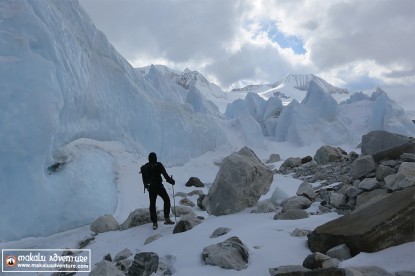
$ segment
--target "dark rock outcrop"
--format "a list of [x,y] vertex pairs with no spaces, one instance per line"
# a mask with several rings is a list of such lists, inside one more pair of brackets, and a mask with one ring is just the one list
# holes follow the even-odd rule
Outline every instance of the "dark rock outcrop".
[[312,252],[319,252],[326,253],[327,250],[341,244],[346,244],[350,249],[353,256],[361,252],[375,252],[389,247],[394,246],[415,240],[415,216],[413,215],[415,210],[415,186],[403,190],[395,192],[385,198],[375,202],[372,204],[332,221],[318,227],[308,236],[308,245]]

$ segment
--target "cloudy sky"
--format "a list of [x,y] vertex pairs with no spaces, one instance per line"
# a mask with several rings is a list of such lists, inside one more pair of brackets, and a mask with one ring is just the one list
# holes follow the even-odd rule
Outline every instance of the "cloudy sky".
[[415,87],[415,0],[208,0],[79,0],[98,28],[103,31],[114,46],[134,67],[141,67],[153,64],[162,64],[181,71],[187,67],[192,70],[197,70],[226,90],[256,83],[271,83],[279,80],[289,73],[313,73],[336,85],[358,90],[370,88],[374,86],[400,86]]

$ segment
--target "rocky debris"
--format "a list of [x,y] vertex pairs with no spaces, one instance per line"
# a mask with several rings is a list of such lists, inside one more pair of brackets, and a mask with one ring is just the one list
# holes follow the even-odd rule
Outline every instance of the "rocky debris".
[[245,208],[254,206],[258,201],[260,197],[268,192],[273,178],[273,172],[262,163],[251,149],[245,147],[238,152],[232,154],[224,159],[214,182],[207,195],[203,200],[203,205],[209,214],[214,215],[223,215],[236,213],[245,209]]
[[88,245],[93,241],[95,240],[95,237],[93,236],[89,236],[91,237],[87,237],[78,242],[79,249],[83,249],[84,248]]
[[92,231],[95,233],[102,233],[111,231],[115,231],[119,229],[119,227],[118,223],[111,214],[107,214],[98,218],[91,224],[90,229]]
[[132,265],[133,261],[134,260],[128,259],[124,259],[115,263],[116,268],[126,274],[124,274],[125,276],[128,272],[128,268]]
[[305,211],[301,209],[290,209],[286,211],[275,215],[274,218],[275,220],[279,219],[280,220],[294,220],[299,219],[308,218],[308,213]]
[[331,257],[318,252],[317,252],[307,256],[303,262],[303,267],[310,269],[314,269],[321,268],[323,267],[323,263],[328,260],[332,258]]
[[125,249],[116,254],[114,258],[113,262],[117,262],[128,258],[129,257],[133,255],[133,253],[127,248],[125,248]]
[[356,198],[356,202],[355,209],[359,209],[369,205],[390,195],[387,190],[388,189],[377,189],[372,191],[360,193]]
[[207,195],[203,194],[199,196],[197,200],[197,205],[201,210],[205,211],[205,207],[203,205],[203,201],[206,196]]
[[230,228],[224,227],[220,227],[215,230],[214,231],[210,237],[211,238],[216,238],[220,236],[224,235],[230,232],[231,230]]
[[350,249],[346,244],[342,244],[328,250],[326,253],[326,255],[332,257],[330,258],[335,258],[341,261],[346,260],[351,258],[351,254]]
[[198,187],[205,187],[204,183],[202,183],[200,179],[196,177],[190,177],[186,184],[184,185],[187,187],[193,187],[191,186]]
[[324,164],[328,163],[345,158],[348,155],[345,151],[338,147],[337,148],[332,146],[326,145],[319,148],[314,156],[314,160],[319,164]]
[[[390,273],[385,270],[381,268],[372,266],[362,267],[340,268],[337,267],[323,268],[311,270],[298,265],[291,265],[289,266],[282,266],[275,268],[270,268],[269,271],[271,276],[363,276],[393,276],[394,274]],[[398,272],[394,276],[399,276]]]
[[103,258],[103,260],[107,261],[112,262],[112,257],[110,253],[106,254]]
[[201,190],[194,190],[192,191],[188,193],[187,192],[187,196],[191,196],[196,195],[200,196],[201,195],[205,195],[205,193]]
[[301,164],[305,164],[313,161],[313,158],[310,156],[306,156],[302,158],[301,159]]
[[271,202],[272,201],[268,199],[263,201],[258,202],[256,209],[252,212],[255,213],[268,213],[275,212],[277,211],[277,207]]
[[293,273],[299,273],[297,275],[302,275],[301,272],[306,272],[311,270],[299,265],[287,265],[285,266],[280,266],[275,268],[271,268],[270,267],[269,272],[271,276],[286,275],[294,275]]
[[180,217],[184,216],[188,214],[194,214],[194,213],[193,209],[187,206],[176,206],[171,208],[172,213],[177,216]]
[[[401,159],[405,162],[415,162],[415,153],[404,153],[400,156],[400,160]],[[412,150],[415,151],[415,149]]]
[[358,188],[366,191],[370,191],[376,189],[379,185],[379,183],[377,179],[375,178],[365,178],[359,183]]
[[273,163],[281,161],[281,158],[279,154],[271,154],[268,159],[268,160],[264,163],[267,164]]
[[384,181],[385,177],[396,173],[395,169],[391,167],[380,164],[377,168],[376,171],[376,177],[378,181]]
[[228,269],[242,270],[247,268],[248,264],[249,254],[248,249],[242,242],[239,238],[234,236],[227,239],[223,242],[207,246],[203,249],[202,256],[204,263],[210,265],[217,266]]
[[120,225],[120,229],[124,230],[141,225],[146,224],[151,222],[150,217],[149,209],[147,208],[139,208],[132,212],[131,212],[125,222]]
[[176,224],[173,230],[173,234],[185,232],[192,229],[194,227],[202,222],[199,218],[194,215],[196,214],[188,214],[184,216],[183,216],[180,221]]
[[362,154],[368,155],[372,155],[375,161],[378,162],[384,159],[399,159],[403,153],[414,153],[415,144],[415,140],[413,137],[409,137],[381,130],[376,130],[362,136]]
[[302,196],[306,197],[311,200],[313,200],[317,197],[316,196],[315,192],[311,184],[307,183],[308,182],[303,182],[299,187],[296,193],[298,196]]
[[104,260],[100,262],[96,265],[96,266],[90,273],[89,275],[92,276],[125,276],[125,274],[115,267],[113,263],[109,261]]
[[370,155],[362,155],[364,156],[360,156],[355,160],[354,160],[351,166],[351,175],[354,179],[358,179],[367,175],[372,172],[376,169],[376,165],[374,160],[372,156]]
[[280,167],[280,170],[284,170],[294,168],[299,166],[302,165],[301,158],[297,157],[291,157],[287,159],[286,159]]
[[413,214],[415,210],[415,202],[414,198],[415,190],[415,186],[393,193],[389,196],[365,207],[357,210],[348,215],[339,218],[317,227],[308,237],[308,245],[312,252],[320,252],[324,253],[331,248],[341,244],[345,244],[350,248],[352,257],[360,252],[375,252],[393,246],[408,242],[414,241],[415,225],[415,218]]
[[128,270],[128,276],[149,276],[153,273],[157,272],[158,267],[159,263],[159,257],[156,253],[152,252],[139,252],[141,253],[137,253],[134,257],[134,260],[132,264]]
[[368,266],[366,267],[353,267],[344,269],[345,273],[346,276],[358,276],[362,275],[367,276],[393,276],[394,274],[387,271],[382,268],[373,266]]
[[390,175],[385,178],[386,186],[388,189],[393,190],[397,190],[407,188],[405,187],[415,186],[415,163],[413,162],[403,162],[400,166],[398,171],[396,175]]

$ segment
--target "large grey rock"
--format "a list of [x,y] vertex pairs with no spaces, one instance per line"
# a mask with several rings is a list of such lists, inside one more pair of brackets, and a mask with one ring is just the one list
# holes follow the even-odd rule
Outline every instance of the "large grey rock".
[[301,159],[302,158],[295,157],[291,157],[287,159],[286,159],[280,167],[280,169],[288,169],[300,166],[302,164]]
[[224,227],[220,227],[215,230],[214,231],[210,237],[211,238],[215,238],[226,234],[230,232],[231,230],[230,228]]
[[134,211],[130,213],[130,214],[124,223],[121,224],[120,227],[122,230],[126,230],[133,227],[149,223],[151,222],[150,217],[149,209],[145,208],[139,208]]
[[248,207],[254,206],[258,201],[260,197],[268,192],[273,178],[273,172],[264,165],[258,158],[251,149],[245,147],[238,152],[232,154],[224,159],[214,182],[207,195],[203,200],[203,205],[209,214],[214,215],[224,215],[236,213],[241,211]]
[[405,153],[401,154],[400,159],[401,159],[405,162],[415,162],[415,147],[413,150],[413,153]]
[[411,162],[403,162],[400,166],[398,171],[396,175],[397,176],[392,179],[394,180],[388,181],[386,179],[387,177],[388,180],[393,178],[388,175],[385,179],[387,189],[393,190],[397,190],[406,188],[411,186],[415,186],[415,163]]
[[365,178],[359,183],[358,188],[361,189],[368,191],[369,190],[373,190],[377,187],[379,183],[376,178]]
[[149,276],[157,271],[159,263],[159,257],[156,253],[152,252],[140,252],[142,253],[138,253],[134,256],[134,260],[133,263],[129,269],[128,270],[128,276]]
[[113,262],[117,262],[121,260],[126,259],[134,254],[127,248],[125,248],[125,249],[116,254],[114,258]]
[[389,196],[363,208],[357,210],[348,215],[339,218],[317,227],[308,237],[308,245],[311,251],[324,253],[331,248],[341,244],[345,244],[350,248],[352,257],[360,252],[375,252],[389,247],[398,245],[415,240],[415,216],[413,215],[415,211],[415,186],[395,192]]
[[303,196],[295,196],[283,200],[281,204],[283,211],[287,211],[291,209],[304,209],[308,208],[311,204],[311,201],[307,198]]
[[299,186],[299,187],[296,193],[299,196],[304,196],[311,200],[314,200],[316,196],[315,192],[311,184],[304,182]]
[[266,162],[266,164],[268,164],[281,161],[281,158],[279,154],[271,154]]
[[91,224],[90,229],[92,231],[96,233],[102,233],[110,231],[114,231],[118,230],[119,227],[117,222],[111,214],[107,214],[98,218]]
[[187,187],[193,187],[191,186],[198,187],[203,187],[205,186],[201,181],[199,178],[195,177],[190,177],[186,184],[184,185]]
[[160,234],[155,234],[153,235],[152,235],[147,238],[146,239],[144,242],[144,244],[147,244],[152,242],[162,237],[164,237]]
[[373,266],[369,266],[365,267],[355,267],[345,268],[345,276],[390,276],[394,276],[394,274],[389,272],[382,268]]
[[380,181],[384,181],[385,177],[386,177],[395,173],[395,170],[392,168],[391,167],[380,164],[377,168],[376,171],[376,178]]
[[378,162],[384,159],[399,159],[402,153],[414,153],[415,142],[414,138],[401,135],[381,130],[376,130],[362,136],[362,154],[367,155],[372,155],[375,161]]
[[330,258],[335,258],[342,261],[345,260],[349,259],[351,258],[351,254],[350,249],[346,244],[342,244],[328,250],[326,253],[326,255],[332,257]]
[[345,195],[340,193],[332,192],[331,194],[330,192],[329,202],[331,205],[337,208],[345,204],[346,202],[346,197]]
[[303,267],[310,269],[313,269],[322,268],[322,266],[323,262],[332,258],[324,254],[317,252],[316,252],[307,256],[303,262]]
[[249,253],[247,248],[238,237],[231,237],[223,242],[216,244],[210,245],[204,248],[202,253],[202,257],[205,263],[209,265],[218,266],[224,268],[230,269],[241,270],[246,269],[248,266]]
[[201,223],[201,221],[194,213],[192,214],[188,214],[182,217],[180,221],[176,224],[173,230],[173,234],[182,233],[192,229],[192,228]]
[[100,262],[96,265],[96,266],[90,273],[89,275],[92,276],[125,276],[125,274],[116,268],[114,264],[111,262],[104,260]]
[[384,198],[389,195],[387,189],[376,189],[372,191],[364,192],[358,195],[356,199],[356,204],[355,209],[359,209],[374,203],[375,202]]
[[375,170],[376,169],[376,165],[372,156],[370,155],[363,155],[358,158],[352,162],[351,166],[351,170],[350,172],[353,179],[356,179],[362,177]]
[[332,146],[326,145],[319,148],[314,156],[314,160],[319,164],[324,164],[338,160],[342,159],[344,151],[339,148],[334,147]]

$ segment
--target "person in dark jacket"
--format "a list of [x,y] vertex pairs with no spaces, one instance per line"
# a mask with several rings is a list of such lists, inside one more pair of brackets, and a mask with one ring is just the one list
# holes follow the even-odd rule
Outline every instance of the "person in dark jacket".
[[164,224],[174,224],[174,222],[169,219],[171,206],[170,199],[162,183],[162,178],[161,176],[162,174],[167,182],[173,185],[175,184],[175,180],[167,174],[166,170],[162,163],[157,162],[157,156],[155,152],[151,152],[148,157],[149,162],[142,166],[141,170],[143,182],[145,189],[147,189],[149,193],[150,205],[149,209],[150,211],[150,218],[153,223],[153,229],[157,229],[158,225],[157,223],[156,202],[157,196],[159,196],[163,199],[164,203],[164,217],[165,219]]

